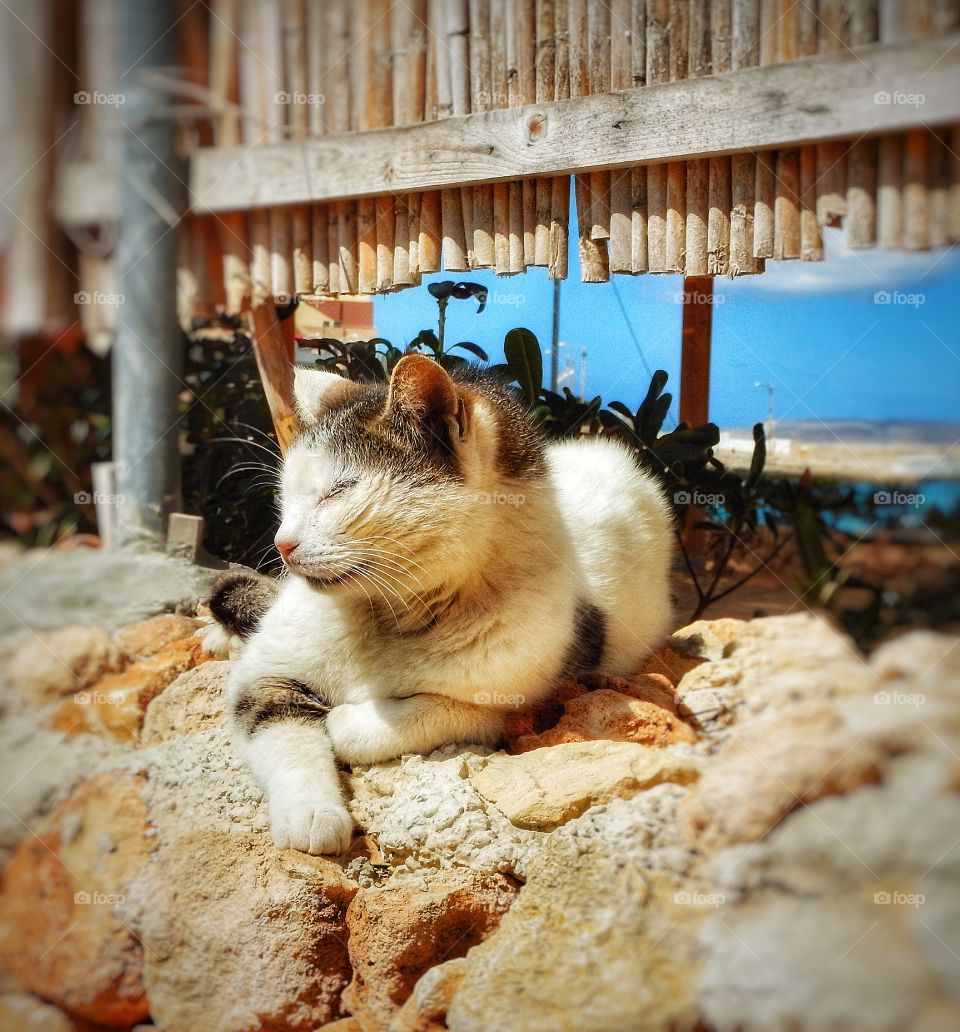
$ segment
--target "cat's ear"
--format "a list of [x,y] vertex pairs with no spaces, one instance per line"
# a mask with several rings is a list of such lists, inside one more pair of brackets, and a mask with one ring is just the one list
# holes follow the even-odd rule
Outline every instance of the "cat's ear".
[[401,358],[394,368],[390,382],[388,408],[422,421],[435,420],[451,424],[460,438],[465,436],[467,429],[467,408],[454,383],[447,373],[436,361],[419,354],[410,354]]
[[296,366],[294,372],[294,395],[299,415],[305,424],[313,423],[326,413],[359,398],[366,389],[363,385],[356,383],[336,374],[304,367]]

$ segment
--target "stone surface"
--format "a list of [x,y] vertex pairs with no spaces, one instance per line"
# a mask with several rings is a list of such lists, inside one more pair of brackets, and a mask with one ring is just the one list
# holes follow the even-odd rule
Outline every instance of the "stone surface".
[[123,627],[114,634],[114,640],[118,648],[131,659],[143,659],[178,641],[191,637],[200,625],[200,621],[184,614],[170,613],[160,615],[135,623]]
[[732,736],[681,807],[681,822],[689,845],[706,854],[737,842],[751,842],[764,836],[792,809],[827,795],[842,793],[879,779],[887,754],[882,747],[848,728],[834,710],[819,704],[802,703],[776,712],[772,719],[759,720]]
[[104,677],[60,706],[51,719],[52,727],[68,734],[92,733],[111,736],[123,740],[135,740],[139,735],[147,706],[178,676],[206,660],[199,639],[186,638],[163,647],[118,673]]
[[96,1027],[87,1022],[75,1020],[56,1007],[28,994],[17,993],[0,995],[0,1028],[6,1032],[96,1032]]
[[565,743],[597,740],[628,741],[655,747],[695,741],[696,736],[692,729],[677,716],[672,701],[672,691],[667,681],[668,697],[652,701],[648,698],[632,697],[619,691],[604,688],[589,692],[566,703],[563,716],[554,727],[539,734],[524,735],[519,738],[513,751],[517,753]]
[[12,972],[26,988],[90,1021],[128,1027],[147,1017],[148,1009],[141,976],[142,948],[127,923],[123,909],[131,880],[145,863],[153,845],[145,833],[147,814],[140,793],[142,778],[104,773],[81,786],[53,815],[37,835],[27,837],[6,868],[0,904],[0,964]]
[[663,782],[690,783],[698,777],[698,764],[692,756],[666,750],[654,750],[633,743],[592,741],[560,745],[515,756],[495,755],[471,778],[477,791],[520,827],[544,830],[556,827],[577,816],[593,805],[628,796]]
[[27,636],[7,661],[6,679],[21,695],[24,700],[36,705],[46,704],[73,693],[86,690],[106,674],[121,669],[124,658],[108,633],[99,627],[71,626],[55,631]]
[[159,743],[177,735],[210,730],[223,724],[225,710],[225,681],[231,665],[227,662],[210,661],[180,676],[147,706],[140,740],[147,745]]
[[455,958],[436,965],[426,972],[417,983],[412,994],[392,1019],[388,1032],[442,1032],[447,1028],[446,1017],[453,996],[462,982],[468,966],[465,958]]
[[501,875],[484,875],[463,867],[437,873],[433,878],[393,877],[383,885],[361,890],[350,905],[347,916],[353,978],[344,995],[344,1004],[367,1032],[386,1030],[395,1012],[404,1004],[420,979],[437,961],[460,957],[491,934],[513,901],[518,886]]
[[68,553],[37,550],[24,553],[12,562],[0,567],[0,596],[5,597],[9,608],[0,607],[0,634],[23,629],[48,630],[78,623],[114,630],[158,614],[170,612],[192,613],[209,594],[213,582],[222,570],[205,568],[159,553],[130,550],[97,550],[82,549]]
[[162,847],[130,890],[131,914],[144,945],[144,978],[154,1022],[169,1032],[238,1032],[262,1027],[307,1032],[341,1016],[340,995],[351,978],[347,950],[346,909],[357,887],[332,860],[274,849],[266,837],[197,831]]

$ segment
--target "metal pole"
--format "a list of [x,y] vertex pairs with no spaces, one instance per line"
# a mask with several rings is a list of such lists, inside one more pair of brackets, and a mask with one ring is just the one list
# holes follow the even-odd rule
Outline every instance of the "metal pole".
[[713,276],[699,277],[684,277],[684,298],[682,320],[682,336],[680,402],[680,420],[691,426],[701,426],[709,420],[709,398],[713,296]]
[[176,278],[176,223],[186,207],[185,170],[175,151],[174,125],[160,113],[166,97],[150,80],[149,73],[159,67],[167,71],[177,63],[175,5],[166,0],[142,0],[118,7],[122,18],[118,91],[125,99],[120,111],[122,147],[121,213],[117,248],[121,300],[119,326],[112,354],[113,448],[117,469],[117,544],[162,548],[168,513],[180,507],[181,486],[178,441],[178,394],[182,386],[183,340],[177,317]]
[[558,386],[559,364],[559,337],[560,315],[560,288],[561,280],[553,280],[553,307],[552,340],[550,375],[551,391],[556,392]]

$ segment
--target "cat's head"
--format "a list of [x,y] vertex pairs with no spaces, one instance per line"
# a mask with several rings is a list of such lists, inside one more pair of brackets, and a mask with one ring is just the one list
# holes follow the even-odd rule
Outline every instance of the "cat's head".
[[407,355],[395,365],[388,387],[357,384],[331,373],[303,368],[296,369],[295,394],[304,430],[285,456],[282,479],[282,522],[275,542],[289,570],[325,588],[387,596],[426,591],[469,567],[480,542],[494,533],[496,522],[510,516],[496,508],[497,494],[543,476],[542,445],[509,394],[476,378],[452,378],[437,362],[420,355]]

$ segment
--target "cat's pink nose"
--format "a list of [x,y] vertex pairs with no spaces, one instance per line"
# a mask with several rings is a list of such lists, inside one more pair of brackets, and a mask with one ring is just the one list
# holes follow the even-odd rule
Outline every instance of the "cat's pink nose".
[[281,538],[278,536],[275,540],[275,545],[284,562],[287,562],[292,554],[298,546],[299,542],[288,539]]

